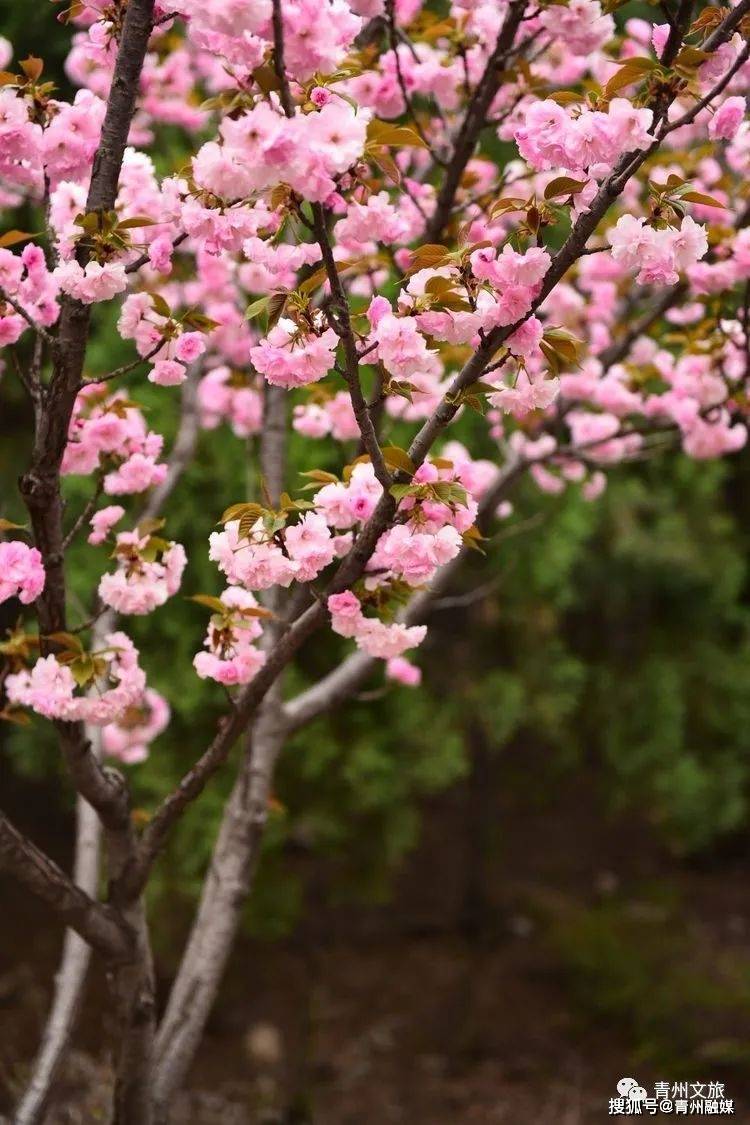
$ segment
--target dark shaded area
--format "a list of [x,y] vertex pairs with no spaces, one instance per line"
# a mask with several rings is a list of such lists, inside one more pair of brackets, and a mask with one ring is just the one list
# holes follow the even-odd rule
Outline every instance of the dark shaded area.
[[[380,1125],[388,1121],[436,1125],[481,1122],[601,1122],[618,1077],[633,1072],[642,1083],[690,1079],[723,1081],[740,1108],[750,1097],[747,1062],[750,1019],[748,840],[693,864],[673,860],[639,816],[602,817],[595,777],[571,777],[530,800],[526,778],[546,773],[532,748],[520,746],[494,757],[478,737],[474,745],[475,771],[446,795],[428,801],[421,843],[395,881],[392,901],[384,907],[331,906],[337,866],[297,853],[289,862],[306,887],[303,920],[290,938],[276,942],[242,939],[175,1120],[204,1123],[317,1121],[330,1125]],[[44,1018],[59,939],[43,911],[8,885],[2,897],[12,921],[3,927],[0,983],[0,1072],[5,1090],[3,1110],[23,1074]],[[71,1062],[59,1085],[51,1124],[97,1121],[108,1083],[108,1027],[97,1022],[106,1005],[103,980],[95,973]],[[19,819],[32,812],[37,837],[59,855],[66,825],[43,789],[8,794]]]

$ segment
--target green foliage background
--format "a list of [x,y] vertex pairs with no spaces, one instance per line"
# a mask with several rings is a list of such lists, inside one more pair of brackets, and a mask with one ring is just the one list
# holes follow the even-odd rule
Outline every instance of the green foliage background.
[[[652,819],[667,846],[680,855],[705,851],[730,834],[746,831],[750,752],[750,612],[748,608],[748,456],[723,464],[699,464],[672,455],[612,474],[606,496],[591,506],[573,489],[561,499],[543,498],[527,481],[515,495],[516,515],[500,529],[485,558],[473,558],[462,579],[464,592],[491,582],[494,591],[484,600],[437,613],[424,653],[425,685],[419,692],[393,687],[337,710],[297,736],[283,757],[277,784],[278,811],[273,818],[258,888],[248,909],[248,927],[268,935],[287,933],[299,917],[306,889],[287,860],[292,843],[336,859],[335,896],[384,897],[393,871],[419,837],[421,800],[466,776],[468,722],[478,723],[493,753],[512,748],[516,765],[530,745],[541,749],[544,768],[523,781],[531,798],[552,790],[561,774],[585,770],[597,780],[602,814],[629,807]],[[205,630],[204,611],[178,597],[148,619],[129,622],[153,685],[171,699],[175,719],[146,764],[131,770],[137,804],[148,810],[201,752],[225,703],[219,689],[197,679],[190,663]],[[256,450],[224,432],[202,436],[198,456],[175,495],[166,532],[186,545],[190,561],[183,592],[218,592],[218,575],[207,557],[206,538],[223,506],[251,495],[256,481]],[[180,825],[152,888],[162,952],[168,954],[195,898],[233,771],[228,768]],[[0,488],[5,516],[22,517],[14,483],[27,454],[30,418],[21,392],[6,374],[0,420]],[[0,3],[0,32],[46,57],[61,84],[67,32],[54,22],[53,8],[6,3]],[[60,780],[61,801],[72,802],[47,725],[37,721],[31,729],[3,729],[0,748],[18,774]],[[74,623],[84,619],[106,555],[84,547],[71,556],[71,589]],[[346,647],[332,637],[313,640],[290,677],[289,690],[300,688],[330,667]],[[109,370],[131,354],[117,337],[113,317],[100,314],[89,358],[90,372]],[[135,394],[147,406],[149,423],[172,439],[176,394],[139,382]],[[290,477],[314,464],[337,466],[334,448],[294,442]],[[85,504],[89,483],[76,478],[65,482],[71,517]],[[180,163],[177,139],[166,133],[155,146],[165,167]],[[461,423],[468,445],[482,424],[470,417]]]

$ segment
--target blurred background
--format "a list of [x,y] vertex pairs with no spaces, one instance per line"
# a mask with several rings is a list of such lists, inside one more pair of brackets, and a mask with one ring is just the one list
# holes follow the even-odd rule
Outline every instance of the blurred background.
[[[224,987],[175,1119],[196,1123],[287,1122],[345,1125],[601,1122],[619,1079],[724,1081],[740,1118],[750,1096],[750,824],[747,811],[750,786],[750,454],[723,465],[695,464],[673,455],[611,473],[609,491],[592,506],[576,492],[546,499],[527,483],[513,496],[515,511],[436,611],[420,657],[425,683],[419,691],[379,686],[302,732],[282,756],[262,866]],[[129,769],[139,806],[148,811],[203,748],[222,708],[222,696],[191,670],[206,622],[201,608],[177,597],[149,619],[132,621],[151,683],[173,703],[174,721],[145,764]],[[0,937],[0,1114],[9,1109],[27,1073],[46,1014],[62,936],[45,911],[3,879]],[[219,512],[257,487],[257,450],[228,435],[206,435],[175,496],[166,532],[189,550],[184,594],[219,590],[205,540]],[[73,799],[48,726],[39,720],[28,728],[0,726],[0,778],[4,809],[64,866],[71,861]],[[166,990],[184,941],[232,772],[227,768],[183,821],[156,872],[150,894],[160,984]],[[76,1041],[49,1121],[74,1123],[100,1120],[108,1068],[105,985],[95,969]],[[50,6],[1,1],[0,32],[17,44],[17,58],[40,53],[63,90],[67,34]],[[5,375],[0,414],[0,489],[3,516],[22,519],[15,483],[27,455],[30,418],[21,390]],[[329,668],[344,648],[332,635],[307,647],[289,685],[299,689]],[[90,371],[110,369],[131,355],[99,308]],[[72,605],[86,607],[105,559],[85,548],[72,555]],[[174,435],[174,399],[142,382],[136,388],[152,428]],[[167,170],[183,161],[180,138],[164,129],[157,162]],[[481,418],[463,418],[460,438],[491,457]],[[65,485],[72,512],[84,505],[88,482],[70,477]],[[291,480],[313,462],[302,440],[292,448]],[[337,468],[336,450],[323,444],[316,465]],[[3,630],[16,618],[6,605]]]

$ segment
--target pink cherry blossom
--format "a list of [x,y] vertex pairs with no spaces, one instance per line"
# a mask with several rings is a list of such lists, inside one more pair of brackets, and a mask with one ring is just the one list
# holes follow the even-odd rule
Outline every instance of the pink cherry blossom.
[[105,301],[124,291],[127,286],[127,278],[124,265],[116,262],[103,264],[96,262],[89,262],[83,269],[75,259],[71,259],[56,267],[52,275],[62,291],[86,304]]
[[117,721],[106,725],[102,729],[102,747],[106,755],[129,765],[140,763],[148,758],[150,745],[167,727],[170,720],[170,707],[164,697],[152,689],[146,688],[139,702],[128,708]]
[[104,542],[113,526],[125,515],[125,509],[118,505],[110,505],[95,513],[90,522],[92,530],[88,537],[88,543],[92,545],[98,545]]
[[221,596],[221,601],[226,607],[226,613],[220,618],[217,614],[212,618],[204,643],[206,651],[199,652],[194,658],[193,662],[196,673],[203,679],[209,678],[228,686],[250,683],[266,660],[266,653],[252,643],[263,633],[257,617],[252,616],[247,612],[256,608],[258,603],[250,592],[238,587],[228,587]]
[[45,582],[45,572],[41,555],[38,549],[17,540],[0,542],[0,603],[16,596],[24,604],[30,604],[38,598],[44,588]]
[[741,96],[733,96],[726,99],[717,110],[709,122],[709,136],[713,139],[733,140],[745,116],[746,110],[746,99]]
[[152,547],[149,536],[142,536],[136,531],[117,534],[115,553],[117,560],[116,571],[102,575],[98,590],[101,600],[122,614],[145,615],[164,603],[179,590],[182,576],[187,561],[184,549],[181,544],[171,543],[164,549],[157,550]]
[[397,656],[388,660],[386,664],[386,674],[387,678],[404,686],[412,687],[416,687],[420,685],[422,678],[422,672],[420,668],[401,656]]
[[61,719],[71,722],[79,721],[103,726],[116,721],[132,706],[140,700],[145,689],[145,676],[138,663],[138,653],[130,639],[121,632],[113,632],[104,637],[101,649],[91,655],[102,661],[102,673],[96,676],[95,689],[86,694],[79,694],[73,674],[68,665],[60,663],[54,655],[39,658],[30,671],[22,671],[8,676],[5,684],[7,696],[10,702],[29,707],[46,718]]

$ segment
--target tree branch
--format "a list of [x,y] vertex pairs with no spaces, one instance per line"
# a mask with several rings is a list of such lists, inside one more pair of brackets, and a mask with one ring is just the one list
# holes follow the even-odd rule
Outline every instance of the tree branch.
[[487,63],[484,73],[471,98],[438,194],[435,209],[427,224],[424,240],[428,243],[439,242],[445,228],[449,222],[456,194],[464,171],[473,154],[480,134],[486,123],[487,113],[500,87],[503,61],[511,49],[526,8],[527,0],[512,0],[498,35],[495,47]]
[[272,20],[274,49],[274,67],[280,86],[279,96],[286,116],[290,118],[294,116],[294,106],[285,65],[283,20],[281,6],[281,0],[273,0]]
[[[16,1111],[16,1125],[41,1125],[52,1083],[63,1062],[81,1002],[88,966],[90,948],[73,930],[67,929],[60,967],[56,975],[55,996],[28,1087]],[[197,400],[197,386],[201,373],[200,366],[195,366],[182,386],[181,421],[168,463],[167,477],[150,495],[136,522],[158,516],[193,456],[199,431]],[[76,853],[73,880],[92,898],[96,896],[99,878],[99,859],[101,835],[99,816],[79,794],[76,806]],[[116,614],[110,609],[97,623],[93,647],[99,647],[99,639],[115,628]],[[95,744],[100,736],[99,728],[86,732]]]
[[181,388],[181,411],[179,428],[168,461],[168,467],[165,479],[152,490],[143,508],[138,521],[156,517],[163,511],[164,507],[194,456],[200,430],[197,389],[202,373],[202,366],[196,365],[188,372],[188,376]]
[[605,369],[619,363],[627,357],[634,343],[652,327],[671,308],[688,292],[687,282],[681,281],[664,291],[660,297],[655,301],[646,315],[629,328],[620,341],[612,344],[596,357]]
[[[284,721],[290,733],[299,729],[320,715],[343,702],[353,694],[381,662],[357,650],[318,682],[285,703],[283,711]],[[416,624],[428,617],[438,599],[451,584],[472,553],[464,546],[455,558],[439,570],[429,587],[413,598],[399,619],[408,625]],[[502,498],[508,493],[527,467],[520,457],[509,452],[507,461],[494,484],[482,498],[477,515],[477,525],[483,533]]]
[[[64,1060],[82,1001],[90,957],[91,947],[77,932],[66,928],[60,967],[55,978],[55,994],[42,1039],[25,1092],[15,1111],[14,1125],[40,1125],[44,1118],[52,1085]],[[76,805],[76,847],[73,876],[73,882],[93,900],[96,896],[98,887],[101,831],[98,816],[91,806],[79,795]]]
[[94,948],[112,962],[126,962],[132,955],[133,947],[132,935],[116,911],[110,907],[97,902],[75,885],[55,863],[15,828],[4,814],[0,812],[0,865],[55,912],[57,917],[72,928]]
[[24,308],[12,297],[3,289],[0,288],[0,299],[9,305],[20,316],[24,319],[29,327],[45,342],[53,349],[56,343],[55,339],[42,325],[38,324]]
[[274,767],[286,733],[280,721],[280,700],[272,693],[261,708],[250,732],[236,781],[225,808],[201,896],[200,904],[157,1036],[154,1075],[154,1093],[157,1109],[156,1118],[159,1125],[173,1095],[180,1086],[200,1041],[204,1026],[214,1002],[234,940],[241,915],[260,857],[260,848],[267,820]]
[[315,233],[322,255],[331,290],[333,305],[336,315],[332,322],[334,329],[342,342],[345,359],[344,377],[348,387],[352,406],[365,449],[371,458],[376,477],[386,491],[390,488],[392,481],[384,460],[359,379],[359,355],[350,317],[348,303],[336,266],[326,224],[325,210],[321,204],[312,204]]
[[[62,300],[54,358],[54,370],[37,424],[30,467],[21,479],[20,489],[31,518],[35,542],[42,555],[46,574],[45,587],[37,603],[41,636],[66,629],[66,596],[64,563],[63,504],[60,486],[60,466],[67,440],[70,419],[81,382],[90,322],[90,306],[66,296]],[[127,8],[100,140],[93,168],[86,206],[87,211],[108,210],[114,206],[122,161],[151,28],[154,0],[131,0]],[[96,808],[107,827],[119,833],[129,828],[127,797],[122,783],[104,773],[88,745],[81,724],[57,723],[61,746],[77,790]],[[78,254],[82,265],[88,260],[88,253],[83,246]]]
[[418,135],[429,152],[434,162],[439,165],[445,166],[445,162],[435,151],[433,146],[424,131],[419,121],[407,89],[400,58],[398,51],[398,36],[395,9],[395,0],[385,0],[385,8],[390,47],[393,54],[398,84],[405,107],[405,111],[411,120]]

